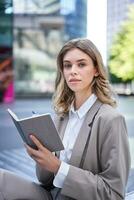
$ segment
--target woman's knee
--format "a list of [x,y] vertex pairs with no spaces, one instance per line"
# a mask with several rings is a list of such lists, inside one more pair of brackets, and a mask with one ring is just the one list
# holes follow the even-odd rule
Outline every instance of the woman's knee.
[[0,170],[0,191],[4,198],[8,200],[13,200],[17,199],[17,200],[21,199],[28,200],[39,200],[37,199],[43,200],[43,199],[47,200],[51,199],[51,197],[49,193],[38,184],[25,179],[5,170]]

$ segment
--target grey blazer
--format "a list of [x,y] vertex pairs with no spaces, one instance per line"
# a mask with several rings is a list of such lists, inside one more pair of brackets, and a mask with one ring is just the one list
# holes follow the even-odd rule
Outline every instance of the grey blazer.
[[[130,157],[128,141],[128,137],[126,128],[126,124],[123,116],[117,112],[114,108],[106,104],[102,104],[98,99],[90,109],[87,114],[76,141],[73,150],[71,158],[69,162],[70,168],[66,178],[64,182],[63,188],[59,192],[59,199],[64,200],[64,199],[91,200],[119,200],[124,199],[125,191],[125,187],[127,182],[130,165]],[[52,186],[54,175],[48,171],[42,170],[38,165],[36,169],[38,180],[43,184],[45,188],[49,188]],[[65,130],[68,120],[68,115],[62,117],[57,117],[55,121],[58,130],[61,138],[63,138]]]

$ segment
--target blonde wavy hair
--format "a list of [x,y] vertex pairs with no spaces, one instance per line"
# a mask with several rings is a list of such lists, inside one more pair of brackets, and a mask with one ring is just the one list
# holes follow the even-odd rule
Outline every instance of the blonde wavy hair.
[[106,71],[103,62],[102,58],[100,53],[96,47],[89,39],[83,38],[77,38],[79,39],[74,39],[67,42],[62,48],[59,53],[57,57],[57,67],[58,67],[57,71],[57,75],[55,83],[55,91],[53,97],[53,101],[54,109],[58,115],[59,114],[63,115],[67,113],[68,113],[69,110],[73,100],[74,100],[75,96],[74,97],[74,92],[68,87],[63,74],[63,60],[66,53],[71,50],[75,48],[76,48],[87,54],[92,60],[95,68],[97,69],[98,75],[97,77],[94,77],[92,84],[92,90],[93,92],[98,98],[102,103],[104,103],[108,104],[112,106],[116,106],[116,102],[113,98],[113,92],[109,83]]

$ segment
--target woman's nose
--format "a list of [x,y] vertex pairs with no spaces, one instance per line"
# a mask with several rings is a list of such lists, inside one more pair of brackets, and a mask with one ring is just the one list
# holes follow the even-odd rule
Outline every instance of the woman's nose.
[[77,74],[77,66],[76,65],[72,65],[71,72],[73,74]]

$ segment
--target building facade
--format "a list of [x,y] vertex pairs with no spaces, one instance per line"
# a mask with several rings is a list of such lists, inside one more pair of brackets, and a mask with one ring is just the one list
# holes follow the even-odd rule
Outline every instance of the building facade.
[[[14,86],[16,95],[22,96],[29,95],[33,96],[34,95],[46,95],[49,93],[53,94],[54,88],[54,84],[56,73],[56,58],[57,54],[64,43],[70,39],[78,37],[85,37],[87,33],[86,27],[87,25],[87,4],[87,0],[70,0],[68,4],[68,0],[44,0],[46,1],[38,0],[39,1],[31,0],[1,0],[0,5],[4,13],[13,10],[12,14],[13,18],[10,28],[12,33],[12,39],[11,43],[13,55],[14,65]],[[7,7],[7,2],[10,2],[8,9],[4,10],[4,7]],[[8,35],[5,36],[5,41],[7,43]],[[0,44],[0,52],[2,47],[2,44]],[[2,33],[0,33],[0,37],[3,37]],[[3,21],[4,25],[8,23]]]

